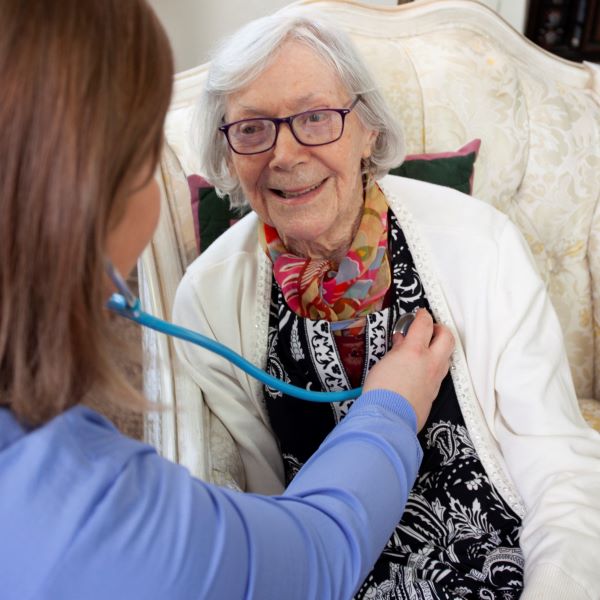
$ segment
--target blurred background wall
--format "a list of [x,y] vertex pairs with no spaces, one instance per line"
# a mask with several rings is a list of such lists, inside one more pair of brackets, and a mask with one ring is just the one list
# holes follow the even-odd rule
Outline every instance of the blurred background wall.
[[[188,69],[210,60],[211,49],[219,39],[233,32],[245,23],[255,18],[269,14],[290,3],[289,0],[148,0],[164,24],[174,49],[177,71]],[[527,0],[483,0],[484,4],[495,10],[520,32],[524,32]],[[364,4],[391,6],[401,3],[396,0],[361,0]]]

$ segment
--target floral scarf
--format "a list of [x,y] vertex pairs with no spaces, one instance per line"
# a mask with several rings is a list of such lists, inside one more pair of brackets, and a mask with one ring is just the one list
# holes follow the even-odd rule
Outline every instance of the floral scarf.
[[381,309],[385,295],[391,283],[391,271],[387,253],[388,207],[382,190],[375,183],[367,188],[361,222],[347,255],[337,265],[333,260],[299,257],[288,252],[275,229],[264,223],[259,228],[259,241],[272,262],[274,275],[288,305],[299,316],[313,320],[323,319],[336,324],[331,328],[336,332],[351,334],[360,334],[364,328],[364,316]]

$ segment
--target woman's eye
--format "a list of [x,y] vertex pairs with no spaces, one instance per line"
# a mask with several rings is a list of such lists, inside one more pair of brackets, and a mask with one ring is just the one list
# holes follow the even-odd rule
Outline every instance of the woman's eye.
[[264,128],[259,125],[261,124],[251,123],[253,124],[248,124],[242,125],[239,129],[239,133],[242,135],[251,135],[255,134],[259,132]]
[[322,123],[328,120],[329,118],[329,113],[324,111],[320,112],[313,112],[308,115],[308,122],[313,123]]

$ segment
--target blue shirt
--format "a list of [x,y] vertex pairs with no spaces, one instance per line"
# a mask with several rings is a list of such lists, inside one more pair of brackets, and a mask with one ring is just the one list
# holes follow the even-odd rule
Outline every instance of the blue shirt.
[[390,392],[371,391],[358,400],[344,421],[334,430],[281,497],[237,493],[193,479],[186,469],[159,457],[153,448],[122,435],[98,413],[78,405],[39,428],[27,433],[7,409],[0,409],[0,596],[5,600],[185,599],[210,598],[222,600],[253,598],[264,600],[350,598],[372,566],[400,518],[422,456],[416,437],[414,411],[404,399]]

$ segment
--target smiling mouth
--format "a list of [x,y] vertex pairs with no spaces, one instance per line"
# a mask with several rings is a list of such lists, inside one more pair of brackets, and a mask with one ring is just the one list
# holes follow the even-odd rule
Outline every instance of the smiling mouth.
[[284,199],[292,199],[301,197],[310,193],[314,191],[323,186],[323,185],[327,179],[325,179],[320,182],[312,186],[303,189],[291,191],[287,191],[279,189],[273,188],[269,188],[272,192]]

